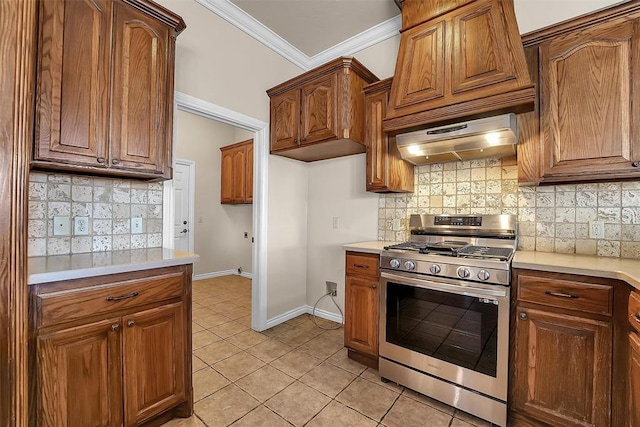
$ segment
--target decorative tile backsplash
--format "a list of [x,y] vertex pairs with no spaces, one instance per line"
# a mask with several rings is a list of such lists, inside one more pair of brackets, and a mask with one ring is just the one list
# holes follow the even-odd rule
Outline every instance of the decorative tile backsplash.
[[[29,194],[28,255],[33,256],[54,255],[158,247],[162,247],[162,204],[163,188],[162,183],[148,183],[134,180],[101,178],[86,176],[37,172],[30,173]],[[69,219],[70,229],[69,235],[57,236],[53,235],[54,217],[64,217]],[[89,217],[88,235],[74,235],[74,217]],[[142,217],[142,233],[131,234],[131,218]]]
[[[379,202],[379,241],[403,241],[408,239],[408,216],[413,213],[438,214],[516,214],[518,218],[518,249],[562,253],[571,253],[640,259],[640,182],[635,181],[528,187],[517,187],[517,165],[503,163],[499,158],[415,166],[416,189],[413,195],[381,195]],[[604,221],[604,239],[589,239],[589,221]]]

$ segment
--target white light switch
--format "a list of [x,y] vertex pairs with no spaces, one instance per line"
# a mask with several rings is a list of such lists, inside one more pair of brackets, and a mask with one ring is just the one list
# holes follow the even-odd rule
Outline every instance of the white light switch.
[[142,229],[142,218],[138,217],[134,217],[136,218],[131,218],[131,233],[134,234],[139,234],[143,232]]
[[53,218],[54,222],[53,232],[54,236],[68,236],[70,233],[70,217],[59,217],[57,216]]
[[333,228],[336,229],[340,227],[340,218],[338,217],[332,217],[332,220]]

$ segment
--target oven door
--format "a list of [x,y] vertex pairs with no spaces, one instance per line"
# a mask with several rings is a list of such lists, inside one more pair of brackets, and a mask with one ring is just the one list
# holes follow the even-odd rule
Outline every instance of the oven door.
[[509,304],[509,287],[471,283],[452,279],[444,281],[438,278],[424,277],[415,274],[381,272],[379,348],[380,356],[422,372],[472,390],[506,401],[507,395]]

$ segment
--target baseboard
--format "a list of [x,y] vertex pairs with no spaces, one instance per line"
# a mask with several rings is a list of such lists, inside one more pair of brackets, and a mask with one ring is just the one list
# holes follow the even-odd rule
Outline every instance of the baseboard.
[[201,274],[194,274],[192,278],[194,280],[199,280],[219,277],[233,275],[239,275],[243,277],[247,278],[252,279],[252,273],[242,272],[240,275],[234,268],[229,270],[218,271],[214,272]]
[[266,323],[266,329],[276,326],[286,321],[294,318],[300,315],[307,313],[306,306],[302,306],[284,313],[271,319],[268,319]]
[[245,272],[243,271],[240,275],[240,276],[250,279],[254,278],[253,277],[252,273]]
[[[343,324],[344,320],[341,315],[329,311],[316,308],[315,312],[315,316],[341,324]],[[307,314],[313,314],[313,306],[306,305],[305,308]]]

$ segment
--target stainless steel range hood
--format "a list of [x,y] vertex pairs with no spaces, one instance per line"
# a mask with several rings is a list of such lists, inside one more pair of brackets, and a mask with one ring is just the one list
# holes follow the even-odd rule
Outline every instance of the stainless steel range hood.
[[437,127],[396,135],[396,142],[402,158],[416,165],[451,161],[456,160],[467,160],[491,157],[503,157],[515,155],[518,133],[515,113],[508,114],[463,122],[451,125]]

